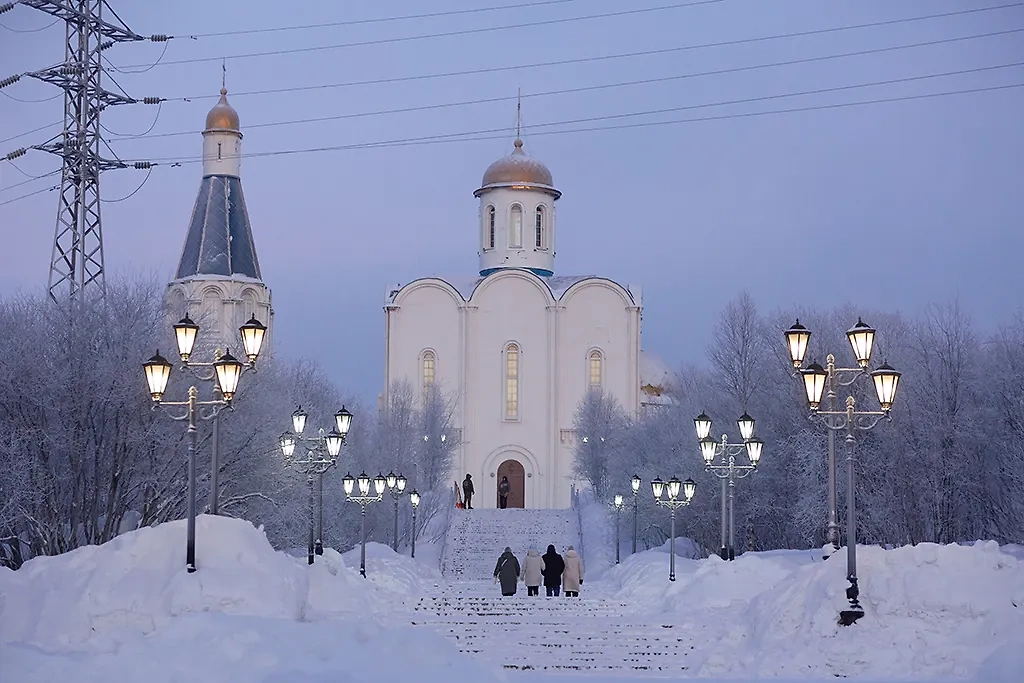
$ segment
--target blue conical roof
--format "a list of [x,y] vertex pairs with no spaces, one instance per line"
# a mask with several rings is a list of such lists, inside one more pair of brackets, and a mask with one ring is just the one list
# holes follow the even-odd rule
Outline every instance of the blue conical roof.
[[240,179],[234,176],[210,175],[202,179],[197,199],[175,279],[183,279],[199,275],[244,276],[258,280],[262,279]]

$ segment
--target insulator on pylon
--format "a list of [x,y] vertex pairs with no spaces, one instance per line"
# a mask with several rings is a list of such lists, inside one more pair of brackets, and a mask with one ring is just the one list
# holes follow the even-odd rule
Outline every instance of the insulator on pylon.
[[142,101],[144,104],[148,104],[150,105],[154,104],[158,104],[164,100],[159,97],[144,97]]
[[7,2],[9,3],[0,4],[0,15],[14,8],[15,3],[11,2]]
[[150,41],[155,42],[165,42],[170,39],[170,36],[163,34],[153,34],[149,39]]
[[101,43],[98,47],[99,50],[102,51],[111,47],[116,43],[112,40],[108,40]]
[[69,64],[62,67],[57,71],[62,75],[75,75],[79,70],[77,65],[73,64]]
[[3,159],[10,161],[18,158],[25,155],[27,151],[27,148],[21,148],[8,153]]
[[17,82],[21,79],[21,74],[11,76],[0,81],[0,88],[4,88]]
[[138,161],[133,163],[133,167],[136,169],[140,169],[142,170],[149,169],[153,166],[153,162],[143,161]]

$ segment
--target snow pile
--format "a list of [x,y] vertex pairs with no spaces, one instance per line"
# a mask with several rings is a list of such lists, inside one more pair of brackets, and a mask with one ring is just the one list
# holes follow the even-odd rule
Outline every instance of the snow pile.
[[[607,505],[594,501],[592,491],[586,490],[580,493],[580,509],[581,533],[583,540],[585,575],[593,579],[598,579],[610,568],[614,566],[614,512]],[[629,543],[627,532],[624,521],[620,520],[620,542]],[[629,546],[625,544],[623,552],[629,553]]]
[[[423,594],[426,589],[431,588],[442,579],[439,570],[429,565],[393,551],[390,546],[370,541],[366,546],[366,566],[367,578],[372,586],[392,597],[403,598]],[[360,565],[360,549],[358,545],[344,554],[344,562],[357,573]]]
[[676,623],[677,633],[696,640],[698,657],[692,669],[696,675],[795,677],[850,676],[873,678],[972,677],[984,663],[996,682],[1000,671],[1019,666],[1019,643],[1024,633],[1024,564],[989,541],[970,546],[923,544],[888,550],[871,546],[858,548],[858,572],[865,617],[849,628],[837,625],[837,614],[847,607],[844,552],[823,563],[816,551],[782,551],[744,554],[731,563],[715,557],[697,561],[676,559],[677,582],[667,582],[668,558],[655,552],[640,553],[607,574],[606,581],[619,598],[644,611]]
[[[197,521],[197,573],[189,574],[184,570],[185,522],[174,522],[125,534],[102,546],[85,547],[60,556],[34,558],[16,572],[0,568],[0,680],[24,683],[60,680],[94,683],[128,679],[159,683],[175,681],[364,681],[369,671],[378,680],[401,680],[411,671],[430,673],[420,681],[447,680],[460,677],[483,681],[497,680],[491,668],[465,659],[456,649],[431,631],[390,623],[385,609],[388,587],[364,579],[336,552],[327,548],[313,566],[271,548],[263,532],[246,521],[201,515]],[[390,585],[408,591],[417,590],[414,567]],[[413,562],[401,557],[391,565]]]

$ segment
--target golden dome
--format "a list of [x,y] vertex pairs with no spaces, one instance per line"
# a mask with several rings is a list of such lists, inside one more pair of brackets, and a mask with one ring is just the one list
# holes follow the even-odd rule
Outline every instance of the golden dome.
[[237,112],[228,102],[226,98],[227,92],[226,88],[222,87],[220,91],[221,96],[219,101],[209,112],[206,119],[206,130],[211,131],[215,130],[222,131],[240,131],[239,117]]
[[537,189],[544,190],[554,195],[556,199],[562,194],[554,188],[552,175],[548,168],[541,162],[531,158],[523,151],[523,140],[516,138],[514,145],[514,149],[512,153],[492,163],[484,173],[480,189],[476,193],[478,197],[481,191],[495,187],[515,187],[522,186],[526,189]]

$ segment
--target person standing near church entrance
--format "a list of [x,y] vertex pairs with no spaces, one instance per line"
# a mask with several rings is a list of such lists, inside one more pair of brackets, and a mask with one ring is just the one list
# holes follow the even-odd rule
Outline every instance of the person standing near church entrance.
[[470,475],[468,472],[462,485],[466,509],[473,509],[471,503],[472,496],[474,492],[474,486]]
[[498,488],[499,502],[499,509],[507,509],[508,498],[511,488],[507,476],[503,476]]

